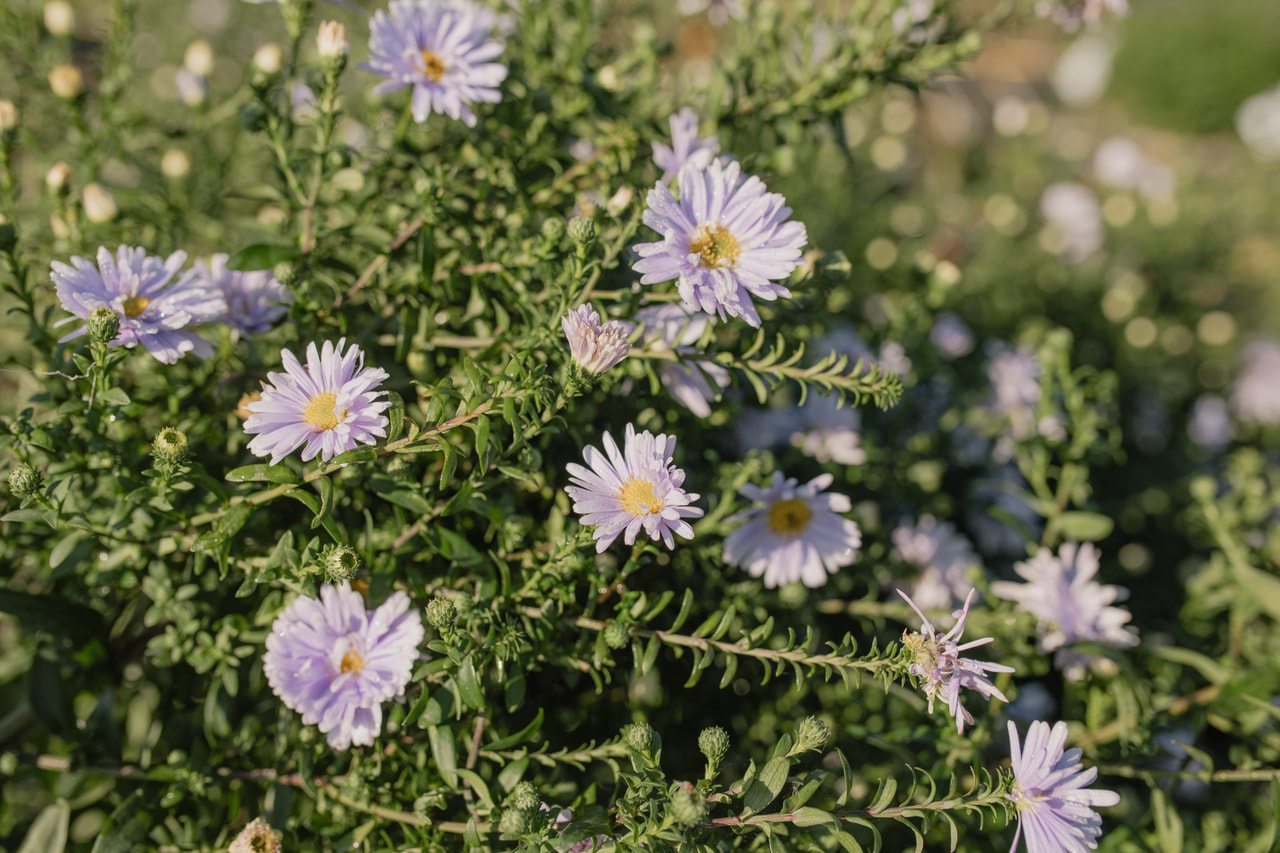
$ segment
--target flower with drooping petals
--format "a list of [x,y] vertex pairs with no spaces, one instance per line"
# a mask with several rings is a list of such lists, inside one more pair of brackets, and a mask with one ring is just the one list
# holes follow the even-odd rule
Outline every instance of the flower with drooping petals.
[[728,370],[708,359],[698,357],[694,346],[711,322],[711,318],[702,313],[692,314],[681,304],[664,304],[643,308],[634,316],[635,323],[622,321],[629,332],[634,330],[637,323],[644,328],[642,343],[645,348],[652,351],[674,351],[681,356],[680,360],[663,360],[657,368],[659,380],[671,396],[699,417],[706,418],[711,416],[711,405],[719,396],[719,390],[729,385],[730,377]]
[[662,182],[668,182],[677,175],[686,163],[692,163],[699,170],[707,168],[720,147],[716,136],[698,137],[699,118],[691,108],[686,107],[669,117],[672,139],[671,147],[661,142],[652,142],[654,164],[663,170]]
[[1078,748],[1064,751],[1068,730],[1067,723],[1059,721],[1051,727],[1044,721],[1031,722],[1024,746],[1020,744],[1015,723],[1010,721],[1008,726],[1014,784],[1008,796],[1018,810],[1019,824],[1010,853],[1017,850],[1020,839],[1025,838],[1027,853],[1083,853],[1097,848],[1097,840],[1101,834],[1101,816],[1093,809],[1118,805],[1120,798],[1115,791],[1084,789],[1097,778],[1097,767],[1085,769],[1080,766],[1082,751]]
[[361,444],[375,444],[377,438],[385,437],[389,419],[382,413],[391,405],[384,392],[375,390],[389,376],[383,369],[363,367],[363,351],[354,344],[344,353],[345,338],[336,343],[325,342],[319,351],[314,342],[307,346],[307,363],[304,367],[291,351],[281,350],[285,373],[268,373],[269,384],[264,383],[261,399],[246,404],[245,408],[252,413],[244,425],[245,432],[256,436],[248,445],[250,451],[259,456],[270,456],[274,465],[298,447],[303,447],[302,460],[309,461],[319,453],[324,461]]
[[957,621],[945,635],[938,636],[934,627],[908,595],[898,590],[899,594],[922,620],[921,632],[904,631],[902,642],[914,655],[914,661],[909,668],[910,674],[924,682],[923,688],[932,714],[935,700],[940,696],[946,702],[948,711],[955,720],[959,734],[963,734],[964,726],[975,720],[960,702],[960,689],[965,688],[976,691],[985,698],[997,698],[1007,703],[1009,699],[988,679],[987,672],[1015,672],[1009,666],[960,657],[960,653],[994,641],[990,637],[958,645],[976,590],[970,590],[962,608],[953,614]]
[[673,534],[692,540],[694,530],[685,519],[701,517],[704,511],[691,505],[700,495],[683,491],[684,471],[672,464],[676,437],[661,434],[655,437],[648,430],[637,435],[633,425],[628,424],[622,453],[608,432],[603,435],[605,454],[590,445],[583,451],[587,467],[572,463],[566,466],[573,484],[565,490],[574,501],[573,510],[582,515],[581,524],[597,526],[593,536],[597,541],[597,551],[602,553],[622,534],[626,544],[633,545],[641,528],[655,541],[661,538],[668,549],[674,548]]
[[1131,617],[1128,611],[1111,605],[1127,596],[1127,590],[1117,586],[1102,585],[1095,580],[1100,564],[1099,553],[1092,543],[1065,542],[1056,558],[1048,548],[1041,548],[1033,559],[1015,564],[1014,569],[1027,583],[1000,581],[991,584],[991,592],[998,597],[1017,602],[1038,620],[1040,633],[1038,648],[1044,652],[1056,651],[1055,662],[1071,681],[1083,678],[1086,665],[1094,661],[1094,656],[1067,648],[1071,644],[1083,640],[1123,648],[1138,644],[1138,637],[1133,628],[1126,626]]
[[263,659],[264,672],[274,693],[291,709],[301,713],[304,724],[318,726],[332,748],[344,750],[351,745],[371,745],[381,729],[382,703],[402,695],[418,656],[418,647],[425,635],[420,616],[404,592],[395,592],[375,610],[366,610],[364,598],[345,581],[337,586],[322,584],[319,601],[301,595],[288,605],[273,623]]
[[730,517],[726,523],[742,522],[725,540],[723,559],[725,563],[745,568],[753,577],[764,577],[765,587],[776,587],[799,580],[809,587],[817,587],[826,582],[827,576],[854,562],[861,542],[860,532],[856,524],[837,515],[853,509],[848,496],[823,491],[833,483],[833,474],[822,474],[802,486],[775,470],[768,488],[745,483],[738,492],[755,503],[752,507]]
[[600,316],[592,306],[583,304],[563,317],[561,321],[563,330],[569,343],[573,360],[578,367],[593,375],[600,375],[620,363],[630,351],[627,328],[624,324],[615,320],[603,324]]
[[495,61],[503,52],[505,44],[491,37],[497,19],[492,11],[469,0],[391,0],[388,11],[376,11],[371,22],[370,60],[358,67],[388,79],[374,88],[374,94],[384,94],[412,86],[411,110],[415,121],[424,122],[433,111],[462,120],[468,127],[476,126],[477,118],[469,105],[475,103],[496,103],[502,99],[498,86],[507,76],[507,67]]
[[273,829],[260,818],[256,818],[243,828],[228,848],[228,853],[280,853],[282,846],[282,834]]
[[[150,256],[141,248],[120,246],[114,257],[104,246],[98,249],[96,266],[86,258],[72,257],[70,266],[54,260],[51,275],[62,307],[76,316],[62,319],[56,325],[87,318],[94,308],[105,307],[119,315],[120,327],[112,346],[135,347],[140,343],[162,363],[172,364],[189,352],[201,357],[213,355],[212,345],[187,327],[215,320],[226,312],[226,302],[218,290],[199,280],[192,270],[178,275],[186,256],[185,252],[175,252],[166,259]],[[85,335],[88,326],[83,325],[58,341],[63,342]]]
[[677,280],[678,291],[688,307],[721,317],[738,316],[755,328],[761,322],[751,297],[772,301],[792,294],[779,280],[785,280],[800,262],[807,236],[804,224],[787,220],[792,212],[781,195],[767,192],[760,178],[743,175],[739,163],[717,158],[704,170],[689,162],[678,174],[679,200],[662,181],[649,190],[643,222],[662,235],[662,240],[632,246],[639,258],[632,267],[642,274],[642,285]]
[[226,311],[218,320],[233,328],[233,337],[258,334],[269,330],[287,314],[292,300],[292,293],[273,277],[270,271],[235,271],[227,268],[228,254],[219,253],[212,256],[208,263],[199,258],[192,267],[203,283],[213,286],[222,293],[226,302]]
[[981,564],[968,540],[948,521],[938,521],[934,516],[927,514],[920,517],[915,525],[900,525],[891,535],[899,558],[921,570],[912,587],[912,597],[919,607],[926,609],[941,609],[953,607],[971,586],[966,576],[968,569]]

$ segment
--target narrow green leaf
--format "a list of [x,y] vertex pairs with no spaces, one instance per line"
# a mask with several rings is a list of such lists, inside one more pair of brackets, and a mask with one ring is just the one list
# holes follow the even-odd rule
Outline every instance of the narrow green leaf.
[[231,507],[229,511],[222,517],[212,530],[208,531],[197,538],[192,546],[192,550],[197,552],[210,551],[219,548],[231,540],[246,523],[252,512],[253,507],[245,501]]
[[142,790],[135,790],[110,814],[99,830],[91,853],[131,853],[144,834],[146,828],[139,816],[143,802]]
[[232,482],[268,482],[278,484],[297,484],[301,482],[300,477],[288,467],[281,465],[254,464],[235,468],[225,474],[225,480]]
[[62,853],[66,846],[70,814],[69,804],[61,798],[43,809],[32,824],[16,853]]
[[880,788],[874,801],[867,810],[873,814],[891,806],[897,790],[897,783],[894,777],[888,776],[881,783]]
[[760,771],[758,776],[745,788],[743,800],[746,814],[758,813],[769,805],[777,796],[785,785],[790,767],[790,761],[784,757],[776,757],[769,760]]
[[463,768],[457,768],[455,773],[468,785],[481,801],[483,805],[489,809],[493,809],[495,804],[486,784],[478,774],[471,770]]
[[467,705],[477,710],[484,710],[484,699],[478,675],[471,655],[467,654],[459,665],[455,678],[463,701]]
[[432,726],[427,729],[428,740],[431,747],[437,768],[442,778],[449,787],[454,789],[458,787],[455,744],[453,734],[450,728],[446,726]]
[[323,523],[332,511],[335,493],[332,479],[326,476],[322,476],[311,482],[320,497],[320,507],[310,526],[314,529]]
[[1070,511],[1062,513],[1054,520],[1059,530],[1069,539],[1077,541],[1098,541],[1107,537],[1114,527],[1114,522],[1108,517],[1100,514],[1080,511]]
[[487,748],[492,751],[503,750],[533,740],[540,731],[544,717],[544,710],[539,708],[535,717],[529,724],[519,731],[506,737],[498,739],[489,744]]
[[115,406],[121,407],[128,406],[131,401],[127,393],[118,387],[112,387],[103,392],[102,397],[103,401]]

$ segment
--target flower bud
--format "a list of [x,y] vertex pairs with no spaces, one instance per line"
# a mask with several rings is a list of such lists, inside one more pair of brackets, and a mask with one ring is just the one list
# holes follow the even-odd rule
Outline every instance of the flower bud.
[[613,622],[606,626],[603,633],[603,638],[606,645],[612,649],[619,649],[623,647],[628,643],[630,635],[627,626],[621,623]]
[[350,41],[347,31],[341,23],[334,21],[325,21],[320,26],[317,36],[317,47],[320,59],[329,68],[338,71],[344,66],[350,49]]
[[269,826],[260,818],[255,818],[242,830],[229,847],[228,853],[280,853],[282,848],[282,835]]
[[795,740],[795,752],[799,752],[811,750],[820,750],[824,748],[829,738],[829,727],[815,717],[809,717],[802,721],[796,731]]
[[208,77],[212,73],[214,64],[214,54],[211,45],[203,39],[197,39],[189,44],[184,54],[183,66],[197,76]]
[[71,174],[71,167],[65,162],[60,161],[50,168],[45,177],[45,182],[48,189],[57,196],[66,192],[68,188],[67,184]]
[[182,431],[173,427],[166,427],[159,431],[153,439],[152,451],[158,461],[164,463],[175,464],[181,461],[186,456],[188,449],[188,439]]
[[510,839],[522,835],[528,830],[530,823],[530,814],[520,810],[510,808],[503,811],[498,823],[498,828],[501,836]]
[[322,553],[321,558],[325,571],[330,580],[335,583],[352,578],[361,566],[361,561],[357,552],[348,546],[330,546]]
[[8,477],[9,488],[14,496],[23,501],[30,499],[39,493],[43,483],[43,478],[41,473],[28,464],[22,463],[10,470]]
[[541,803],[535,787],[532,783],[526,781],[516,784],[506,801],[507,808],[527,812],[536,811]]
[[701,732],[698,739],[698,747],[711,765],[718,765],[727,753],[730,745],[730,739],[726,731],[720,727],[708,727]]
[[296,264],[286,261],[281,261],[274,266],[272,270],[272,275],[278,282],[286,287],[291,287],[298,283],[298,276]]
[[113,220],[118,213],[118,207],[113,197],[106,189],[96,182],[91,182],[82,189],[82,206],[86,216],[93,223],[102,224]]
[[76,21],[74,10],[66,0],[51,0],[45,4],[43,11],[43,20],[45,28],[50,34],[57,36],[68,36],[74,31]]
[[119,333],[120,325],[120,317],[115,311],[104,306],[100,306],[91,310],[87,319],[87,330],[91,341],[100,344],[110,344],[114,342]]
[[574,242],[582,246],[587,246],[595,240],[596,234],[596,227],[594,221],[586,217],[576,215],[568,224],[568,234]]
[[623,186],[612,196],[606,204],[606,211],[613,217],[618,217],[628,208],[632,201],[634,196],[634,191],[629,187]]
[[175,180],[185,177],[189,172],[191,163],[187,154],[179,149],[167,149],[162,157],[160,167],[163,174],[167,177]]
[[18,112],[16,107],[12,101],[5,99],[0,99],[0,134],[7,135],[11,134],[18,127]]
[[704,821],[708,813],[708,807],[705,799],[701,793],[689,783],[683,783],[673,794],[670,801],[671,816],[680,824],[684,826],[694,826]]
[[255,53],[252,60],[253,68],[265,75],[276,75],[283,66],[283,53],[280,47],[273,42],[267,42],[260,46]]
[[554,216],[547,219],[542,223],[541,230],[541,234],[546,241],[551,244],[558,244],[565,234],[566,228],[563,219],[557,216]]
[[429,624],[439,632],[453,627],[457,618],[457,611],[453,602],[446,598],[435,597],[426,605],[426,618]]
[[660,740],[656,731],[646,723],[635,723],[626,729],[626,738],[628,746],[635,751],[647,754],[651,754],[660,748]]
[[83,77],[79,69],[72,65],[61,65],[54,68],[50,73],[48,79],[51,90],[57,97],[67,100],[72,100],[76,98],[82,93],[84,84]]

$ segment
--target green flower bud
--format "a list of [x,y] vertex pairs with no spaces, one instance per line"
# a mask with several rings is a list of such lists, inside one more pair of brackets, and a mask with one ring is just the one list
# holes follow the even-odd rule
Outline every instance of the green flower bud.
[[506,801],[507,810],[517,810],[527,812],[537,811],[541,801],[536,789],[531,782],[520,782],[513,789]]
[[730,739],[726,731],[720,727],[708,727],[701,732],[698,739],[698,746],[700,750],[712,765],[718,765],[728,751],[730,744]]
[[328,547],[322,552],[321,558],[326,574],[332,582],[338,582],[351,579],[361,566],[361,560],[356,551],[350,547],[338,545]]
[[438,631],[450,629],[455,625],[457,617],[457,611],[453,602],[446,598],[435,597],[426,605],[426,618],[429,624]]
[[660,748],[661,742],[656,731],[646,723],[635,723],[626,730],[626,739],[629,747],[641,753],[651,754]]
[[174,463],[180,462],[186,455],[188,450],[188,441],[186,436],[181,430],[171,427],[166,427],[158,432],[153,441],[152,452],[160,462]]
[[670,812],[677,822],[684,826],[694,826],[704,821],[708,813],[708,805],[702,794],[689,783],[685,783],[677,789],[670,799]]
[[629,631],[627,626],[621,623],[615,622],[608,624],[603,633],[604,637],[604,641],[609,648],[614,649],[619,649],[625,646],[629,640]]
[[0,776],[6,776],[11,777],[15,775],[17,771],[19,762],[16,754],[12,752],[6,752],[0,755]]
[[102,305],[93,309],[89,314],[87,321],[87,331],[92,342],[102,344],[111,344],[119,334],[120,324],[120,316],[114,311]]
[[540,230],[543,237],[548,243],[554,244],[558,244],[564,235],[566,230],[564,221],[559,216],[553,216],[543,222]]
[[273,277],[279,282],[286,287],[292,287],[298,282],[298,272],[296,267],[293,263],[286,261],[281,261],[274,266],[272,272]]
[[21,463],[9,471],[8,480],[10,489],[14,496],[24,501],[36,496],[40,492],[43,482],[42,474],[27,463]]
[[530,822],[530,815],[526,812],[514,809],[508,809],[503,812],[498,824],[500,835],[505,838],[513,838],[522,835],[528,830]]
[[568,224],[567,228],[570,238],[576,243],[582,246],[588,245],[594,241],[596,236],[596,227],[594,221],[582,216],[575,216]]
[[809,717],[802,721],[796,731],[794,753],[812,750],[820,750],[825,747],[830,735],[828,726],[815,717]]

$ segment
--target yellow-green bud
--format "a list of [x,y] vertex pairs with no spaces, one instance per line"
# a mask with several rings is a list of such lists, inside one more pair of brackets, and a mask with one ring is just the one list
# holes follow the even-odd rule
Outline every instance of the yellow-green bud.
[[166,427],[158,432],[154,438],[152,447],[153,453],[159,461],[172,464],[179,462],[186,456],[188,449],[188,439],[182,431],[173,427]]
[[626,730],[626,739],[629,747],[638,752],[652,754],[661,746],[661,741],[656,731],[646,723],[635,723]]
[[626,625],[617,622],[613,622],[606,626],[603,633],[603,639],[607,646],[612,649],[619,649],[625,646],[629,640],[629,631]]
[[586,217],[577,216],[569,221],[567,228],[570,238],[576,243],[583,246],[588,245],[594,241],[596,236],[596,227],[594,221]]
[[712,765],[717,765],[726,755],[730,745],[730,739],[726,731],[720,727],[708,727],[701,732],[698,739],[698,746],[700,750]]
[[694,826],[704,821],[708,813],[708,808],[705,798],[697,789],[688,783],[683,783],[673,794],[670,801],[671,816],[680,824],[684,826]]
[[359,569],[362,564],[358,553],[350,547],[338,545],[329,547],[322,553],[321,558],[326,573],[330,580],[337,582],[351,579]]
[[41,473],[26,463],[21,463],[9,471],[8,480],[9,487],[14,496],[24,501],[37,495],[43,483],[43,478]]
[[457,611],[453,602],[446,598],[435,597],[426,605],[426,618],[429,624],[439,632],[453,627],[457,618]]
[[530,823],[530,814],[524,811],[509,808],[503,812],[498,823],[498,828],[501,836],[508,839],[517,837],[524,834],[528,830]]
[[506,805],[509,810],[517,810],[527,812],[536,811],[540,804],[540,799],[534,785],[529,782],[520,782],[513,789],[506,801]]
[[73,65],[61,65],[56,67],[49,73],[48,80],[51,90],[57,97],[67,100],[72,100],[76,98],[82,93],[84,85],[83,76],[79,69]]
[[795,739],[797,752],[812,750],[820,750],[824,748],[829,738],[829,727],[815,717],[809,717],[802,721],[797,729]]

